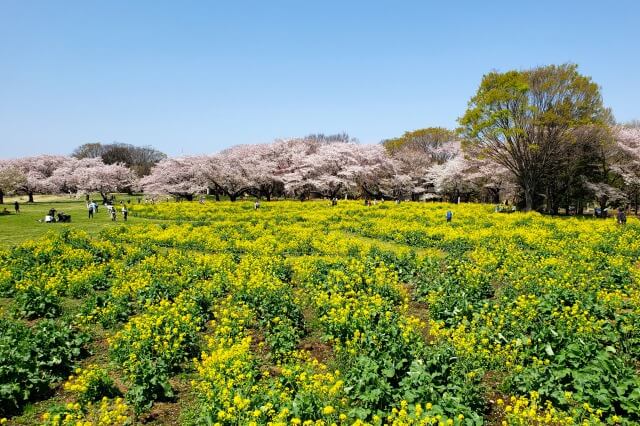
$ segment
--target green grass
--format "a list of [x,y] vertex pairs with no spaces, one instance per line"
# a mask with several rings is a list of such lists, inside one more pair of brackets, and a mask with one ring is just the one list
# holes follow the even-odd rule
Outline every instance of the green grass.
[[[127,201],[130,197],[126,196],[118,196],[116,203],[118,210],[117,222],[112,222],[105,207],[100,204],[98,213],[95,214],[93,219],[89,219],[84,199],[78,199],[59,196],[36,196],[34,203],[26,203],[27,197],[5,197],[4,205],[0,205],[0,213],[5,207],[11,214],[0,214],[0,248],[6,249],[19,244],[27,240],[36,239],[50,231],[60,231],[67,228],[78,229],[94,234],[107,227],[123,223],[119,204],[121,200]],[[62,212],[71,215],[72,223],[48,223],[40,222],[51,208],[55,208],[57,212]],[[129,216],[127,224],[151,220]],[[19,200],[20,206],[20,213],[15,215],[13,202]],[[130,204],[137,203],[134,196]],[[99,203],[100,197],[93,197]]]

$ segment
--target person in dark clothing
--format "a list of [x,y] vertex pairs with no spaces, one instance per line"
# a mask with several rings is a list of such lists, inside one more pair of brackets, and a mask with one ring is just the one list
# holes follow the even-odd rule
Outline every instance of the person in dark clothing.
[[622,208],[618,208],[617,219],[617,223],[622,225],[626,224],[627,218],[626,219],[626,214]]
[[452,213],[449,209],[446,213],[446,220],[447,222],[451,222],[452,218]]
[[15,201],[14,204],[15,213],[18,214],[20,212],[20,208],[19,203],[18,201]]

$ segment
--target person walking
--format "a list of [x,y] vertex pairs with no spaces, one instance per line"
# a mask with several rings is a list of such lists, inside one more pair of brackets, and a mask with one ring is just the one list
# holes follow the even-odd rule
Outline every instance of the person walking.
[[123,216],[123,220],[126,221],[127,221],[128,215],[128,211],[125,205],[123,205],[121,211]]
[[20,211],[20,206],[18,201],[15,201],[14,204],[15,213],[18,214]]
[[618,208],[617,219],[617,223],[621,225],[625,225],[627,220],[625,211],[620,207]]
[[88,203],[87,205],[88,213],[88,217],[89,219],[93,219],[94,215],[94,204],[92,203]]
[[117,219],[117,214],[116,209],[112,206],[111,210],[110,211],[111,216],[111,220],[115,222]]
[[452,221],[452,211],[448,210],[446,213],[446,222],[448,222],[448,223]]

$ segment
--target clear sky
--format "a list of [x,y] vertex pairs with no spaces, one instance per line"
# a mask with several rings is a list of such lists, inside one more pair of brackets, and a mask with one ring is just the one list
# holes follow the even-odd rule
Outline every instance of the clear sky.
[[268,142],[276,138],[345,131],[367,144],[415,129],[430,126],[454,127],[485,72],[495,69],[501,71],[572,61],[601,85],[604,99],[620,122],[640,118],[640,1],[365,1],[188,1],[0,0],[0,158],[46,153],[70,153],[74,147],[89,142],[118,142],[153,146],[171,155],[210,153],[235,144]]

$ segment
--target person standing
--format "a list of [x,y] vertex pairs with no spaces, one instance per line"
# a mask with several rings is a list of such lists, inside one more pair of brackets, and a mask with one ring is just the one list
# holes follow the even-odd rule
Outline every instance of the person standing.
[[446,222],[448,222],[448,223],[452,221],[452,211],[450,210],[449,209],[446,213]]
[[123,205],[121,211],[123,216],[123,220],[126,221],[127,221],[128,213],[128,211],[125,205]]
[[88,212],[88,217],[89,219],[93,219],[94,215],[94,205],[93,203],[89,203],[87,204]]
[[111,210],[110,211],[111,216],[111,220],[115,222],[117,219],[116,215],[117,215],[116,209],[112,206]]
[[18,214],[20,211],[20,206],[18,201],[15,201],[14,204],[15,213]]

